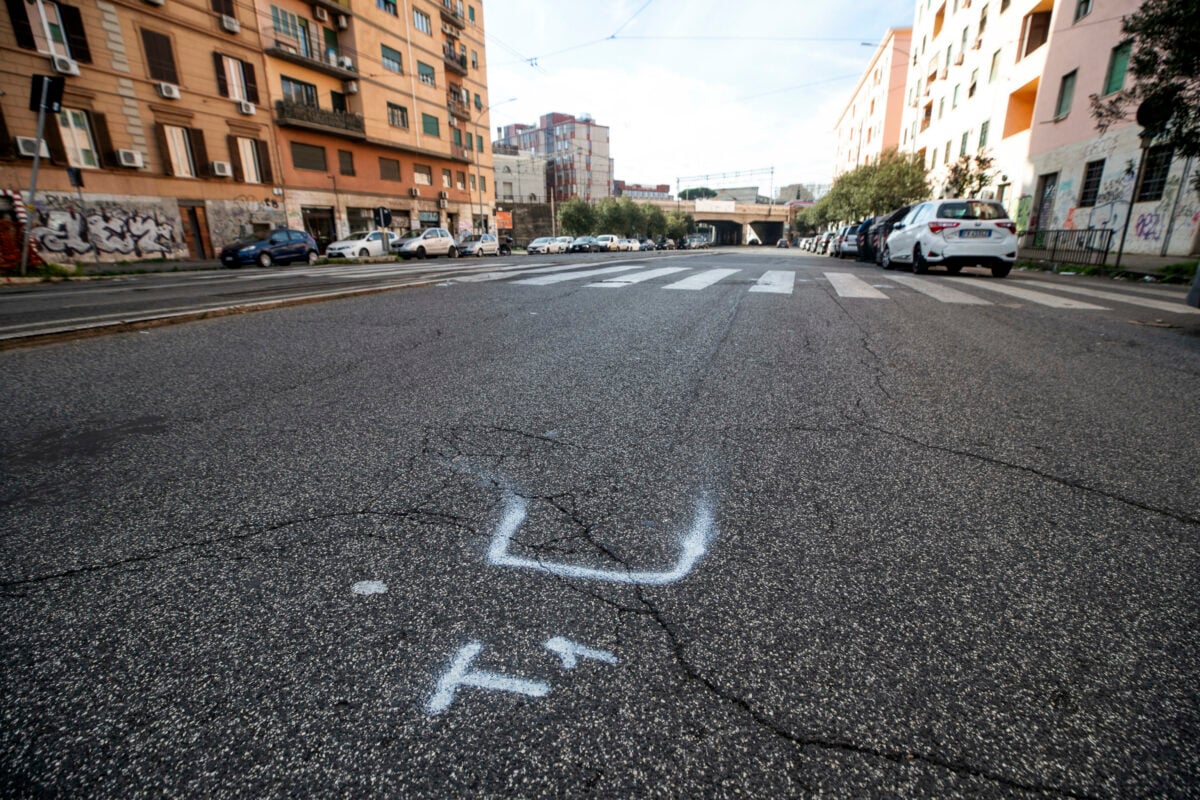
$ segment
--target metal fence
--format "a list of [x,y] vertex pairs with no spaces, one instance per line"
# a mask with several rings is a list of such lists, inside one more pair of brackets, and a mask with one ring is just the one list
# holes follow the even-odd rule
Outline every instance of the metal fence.
[[1103,266],[1108,255],[1114,233],[1112,229],[1081,229],[1079,230],[1028,230],[1019,236],[1018,251],[1020,258],[1047,260],[1053,262]]

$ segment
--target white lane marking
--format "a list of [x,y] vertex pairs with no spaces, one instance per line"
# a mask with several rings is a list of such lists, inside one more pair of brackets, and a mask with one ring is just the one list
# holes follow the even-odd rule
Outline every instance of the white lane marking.
[[704,289],[741,270],[735,269],[711,269],[688,277],[664,287],[666,289],[690,290],[692,291]]
[[943,285],[940,280],[936,281],[900,275],[889,275],[888,279],[945,303],[969,305],[992,305],[991,302]]
[[711,503],[703,496],[698,502],[692,528],[680,540],[680,555],[673,567],[662,571],[637,571],[599,569],[515,556],[509,553],[509,546],[514,535],[526,518],[527,506],[525,499],[515,495],[509,495],[504,515],[494,534],[487,557],[487,562],[494,565],[528,569],[561,577],[634,585],[663,585],[675,582],[686,576],[705,553],[709,544],[716,535],[715,522]]
[[[1059,291],[1083,295],[1114,302],[1126,303],[1171,313],[1200,314],[1200,309],[1186,305],[1181,294],[1178,302],[1160,301],[1141,296],[1129,295],[1121,293],[1098,290],[1082,287],[1055,284],[1047,287]],[[1020,284],[1026,286],[1035,285],[1046,286],[1045,282],[1018,280]]]
[[638,269],[638,265],[624,265],[562,274],[558,274],[513,281],[514,284],[531,285],[547,285],[572,280],[591,277],[598,275],[607,274]]
[[427,713],[432,716],[445,711],[453,702],[457,688],[461,685],[495,691],[501,691],[535,697],[542,697],[550,692],[550,686],[545,682],[512,677],[501,673],[479,670],[469,671],[470,664],[481,651],[484,646],[478,642],[472,642],[459,649],[446,673],[439,679],[437,687],[427,706]]
[[588,284],[589,287],[598,288],[618,288],[687,270],[687,267],[664,267],[612,278],[600,282]]
[[1005,283],[1003,279],[993,279],[993,280],[951,277],[943,280],[951,281],[963,286],[969,285],[975,288],[993,291],[1022,299],[1032,303],[1054,308],[1078,310],[1109,310],[1104,307],[1058,297],[1051,294],[1024,289]]
[[849,298],[876,299],[888,299],[887,296],[853,274],[848,273],[826,272],[825,276],[831,283],[835,291],[840,297]]
[[558,265],[546,267],[512,269],[505,271],[494,271],[482,273],[475,275],[457,277],[450,279],[455,282],[467,283],[498,280],[524,274],[536,274],[561,272],[572,269],[577,269],[579,265]]
[[576,666],[580,657],[614,665],[618,663],[618,657],[611,652],[592,648],[582,645],[564,637],[553,637],[544,643],[543,647],[559,656],[562,668],[566,670],[573,670]]
[[352,592],[359,595],[369,595],[387,593],[387,586],[383,581],[368,580],[366,581],[359,581],[352,586]]
[[767,270],[756,284],[749,289],[750,292],[763,292],[768,293],[791,294],[794,288],[796,275],[795,271]]

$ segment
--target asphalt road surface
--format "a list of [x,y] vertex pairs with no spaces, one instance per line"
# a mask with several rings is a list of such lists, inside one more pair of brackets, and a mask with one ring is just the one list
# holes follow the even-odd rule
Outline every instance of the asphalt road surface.
[[4,408],[0,583],[0,795],[95,797],[701,797],[746,796],[1196,797],[1200,783],[1200,558],[1200,319],[1176,291],[1067,277],[914,276],[826,258],[769,250],[504,263],[424,287],[0,352]]

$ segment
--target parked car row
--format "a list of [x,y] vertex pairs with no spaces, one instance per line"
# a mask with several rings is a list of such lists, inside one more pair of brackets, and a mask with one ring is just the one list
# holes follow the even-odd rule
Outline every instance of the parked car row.
[[613,235],[600,236],[558,237],[540,237],[527,244],[526,251],[529,255],[544,254],[587,252],[652,251],[658,250],[677,249],[674,240],[661,237],[656,241],[648,238],[620,238]]
[[873,262],[887,270],[900,266],[910,267],[914,273],[925,274],[931,266],[943,267],[951,274],[957,274],[965,266],[988,267],[995,278],[1007,277],[1016,259],[1017,251],[1016,226],[1001,203],[990,200],[968,199],[943,199],[906,206],[889,213],[799,240],[799,247],[810,252],[842,258],[854,256],[861,261]]

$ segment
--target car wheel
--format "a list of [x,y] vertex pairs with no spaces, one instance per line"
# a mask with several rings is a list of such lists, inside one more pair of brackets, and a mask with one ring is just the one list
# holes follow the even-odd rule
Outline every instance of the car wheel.
[[458,257],[458,252],[455,247],[451,246],[447,252],[447,257],[452,259]]
[[891,258],[890,250],[886,245],[882,252],[880,260],[880,264],[884,270],[889,271],[893,269],[894,265]]
[[912,264],[912,270],[914,274],[926,274],[928,271],[928,265],[919,246],[914,249]]
[[319,257],[318,253],[314,250],[309,250],[307,256],[307,263],[310,265],[314,265],[318,263]]
[[358,255],[361,257],[368,257],[370,254],[368,250],[369,249],[364,248],[359,251]]
[[264,267],[270,267],[273,263],[273,259],[270,253],[266,251],[264,251],[259,254],[257,260],[260,266]]
[[426,257],[426,253],[425,248],[421,247],[417,249],[416,255],[418,259],[424,260]]
[[991,273],[994,278],[1005,278],[1010,272],[1013,265],[1005,263],[992,266],[991,269]]
[[480,248],[476,251],[475,256],[482,258],[484,254],[482,248]]

